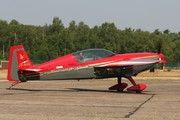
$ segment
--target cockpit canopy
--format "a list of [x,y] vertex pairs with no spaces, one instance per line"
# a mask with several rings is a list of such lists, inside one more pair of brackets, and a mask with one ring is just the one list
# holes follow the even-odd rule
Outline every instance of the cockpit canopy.
[[108,57],[113,56],[116,54],[108,50],[104,49],[100,49],[96,48],[98,49],[88,49],[72,53],[74,55],[78,62],[85,62],[89,61],[96,60],[103,58],[107,58]]

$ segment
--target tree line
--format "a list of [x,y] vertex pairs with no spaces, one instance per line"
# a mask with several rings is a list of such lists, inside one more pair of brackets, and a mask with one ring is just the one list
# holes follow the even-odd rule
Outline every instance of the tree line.
[[58,17],[54,17],[51,24],[46,24],[43,26],[26,25],[22,24],[15,20],[11,20],[9,23],[4,20],[0,20],[0,60],[8,60],[10,46],[22,44],[25,48],[30,58],[34,60],[47,61],[64,55],[69,53],[88,48],[104,48],[112,51],[116,53],[120,53],[143,52],[158,52],[158,45],[159,41],[162,41],[162,48],[161,53],[165,54],[167,61],[180,61],[180,32],[176,33],[172,33],[169,29],[163,31],[159,31],[159,29],[155,29],[154,32],[144,31],[140,29],[125,28],[124,30],[117,28],[114,23],[109,23],[107,22],[103,23],[99,26],[95,26],[91,28],[83,22],[76,23],[73,19],[70,23],[68,27],[64,27],[62,20]]

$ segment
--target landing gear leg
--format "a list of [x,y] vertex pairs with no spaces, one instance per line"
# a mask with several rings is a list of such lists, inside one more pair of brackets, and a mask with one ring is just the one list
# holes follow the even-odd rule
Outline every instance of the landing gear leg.
[[127,90],[130,91],[135,91],[137,93],[141,93],[141,91],[143,91],[147,86],[144,84],[136,84],[136,83],[132,77],[131,76],[127,78],[133,85],[133,86],[128,88]]
[[118,86],[117,90],[118,92],[122,92],[124,89],[123,87],[122,89],[121,81],[121,77],[118,77],[117,82],[118,82]]
[[126,83],[122,83],[121,81],[121,77],[117,77],[119,78],[117,80],[118,84],[116,84],[110,87],[109,90],[118,90],[116,91],[121,92],[129,85]]

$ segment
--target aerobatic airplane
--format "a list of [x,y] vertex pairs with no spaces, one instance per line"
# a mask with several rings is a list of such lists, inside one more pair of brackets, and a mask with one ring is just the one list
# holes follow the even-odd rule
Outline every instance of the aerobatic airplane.
[[117,77],[117,83],[108,89],[111,90],[123,91],[128,85],[127,83],[122,83],[121,80],[122,77],[126,78],[132,83],[131,87],[127,88],[128,91],[135,91],[136,93],[140,93],[146,88],[146,84],[137,84],[132,77],[137,75],[142,72],[153,68],[156,64],[165,62],[164,55],[159,52],[160,50],[156,53],[145,52],[139,53],[120,54],[116,54],[108,50],[104,49],[89,49],[83,50],[69,54],[47,62],[37,65],[33,65],[28,56],[23,46],[21,45],[11,46],[10,50],[9,59],[7,79],[11,82],[13,82],[9,89],[11,89],[15,85],[24,82],[38,80],[79,80],[83,79],[102,78],[110,78]]

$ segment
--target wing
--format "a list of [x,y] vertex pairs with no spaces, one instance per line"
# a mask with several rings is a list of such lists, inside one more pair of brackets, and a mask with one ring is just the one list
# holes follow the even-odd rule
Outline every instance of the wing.
[[156,60],[142,59],[135,59],[131,60],[121,61],[116,61],[112,62],[99,65],[95,66],[98,67],[110,67],[125,66],[134,66],[143,65],[157,63],[162,63],[162,60]]

